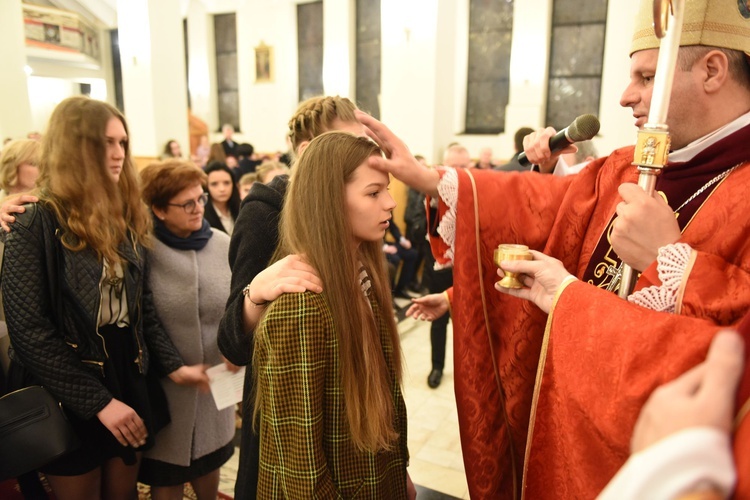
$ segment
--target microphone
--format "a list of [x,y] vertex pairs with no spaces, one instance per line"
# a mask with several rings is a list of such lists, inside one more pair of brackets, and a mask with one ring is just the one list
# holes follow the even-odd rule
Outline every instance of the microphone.
[[[584,114],[576,118],[570,125],[553,136],[549,141],[549,147],[553,153],[561,150],[573,143],[588,140],[594,137],[598,132],[600,128],[600,123],[597,117],[591,114]],[[518,156],[518,160],[521,165],[528,166],[532,164],[523,152]]]

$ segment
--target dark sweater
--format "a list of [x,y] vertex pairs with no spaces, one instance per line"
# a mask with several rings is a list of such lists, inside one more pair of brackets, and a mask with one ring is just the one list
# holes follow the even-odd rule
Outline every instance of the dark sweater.
[[232,271],[231,288],[224,315],[219,326],[218,337],[219,349],[228,360],[237,365],[248,366],[245,377],[242,410],[243,424],[241,432],[239,471],[235,487],[235,500],[255,499],[258,474],[259,438],[252,430],[254,382],[251,364],[253,355],[253,334],[244,334],[242,323],[244,299],[242,291],[268,264],[278,243],[279,233],[279,219],[288,182],[288,176],[278,176],[268,185],[255,182],[243,203],[236,221],[229,248],[229,263]]

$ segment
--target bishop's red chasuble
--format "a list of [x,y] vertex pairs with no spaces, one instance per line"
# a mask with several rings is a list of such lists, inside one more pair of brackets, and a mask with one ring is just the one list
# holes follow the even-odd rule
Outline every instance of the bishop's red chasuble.
[[[677,314],[659,313],[630,303],[605,290],[608,236],[616,205],[621,201],[616,189],[622,182],[637,182],[632,146],[593,162],[576,176],[562,178],[529,173],[458,170],[452,309],[454,340],[455,387],[465,468],[472,499],[548,498],[583,499],[596,497],[628,457],[630,437],[641,406],[655,387],[672,379],[704,359],[711,339],[720,326],[736,324],[750,307],[750,195],[750,164],[740,166],[703,196],[686,222],[682,240],[694,249],[678,295]],[[573,282],[559,294],[549,317],[532,303],[497,292],[492,286],[498,279],[492,251],[502,243],[521,243],[561,260],[567,270],[582,279],[598,268],[602,281],[586,280]],[[448,247],[440,237],[432,237],[433,254],[443,262]],[[636,289],[653,284],[657,272],[647,268],[639,280]],[[444,217],[448,208],[440,200],[437,217]]]

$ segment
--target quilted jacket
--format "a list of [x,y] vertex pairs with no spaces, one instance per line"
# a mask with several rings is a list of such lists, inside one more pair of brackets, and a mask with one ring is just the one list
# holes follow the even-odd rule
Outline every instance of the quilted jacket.
[[[104,269],[95,252],[89,249],[74,252],[64,248],[61,242],[59,225],[51,209],[43,203],[26,205],[26,213],[18,214],[6,241],[2,285],[7,323],[12,346],[11,358],[20,364],[68,408],[83,418],[92,418],[113,398],[103,384],[103,366],[108,355],[97,329],[101,296],[99,284]],[[126,261],[124,282],[137,358],[133,360],[141,373],[146,373],[150,364],[150,353],[154,356],[152,369],[165,376],[183,365],[183,361],[158,320],[146,279],[148,272],[144,249],[127,241],[118,249]]]

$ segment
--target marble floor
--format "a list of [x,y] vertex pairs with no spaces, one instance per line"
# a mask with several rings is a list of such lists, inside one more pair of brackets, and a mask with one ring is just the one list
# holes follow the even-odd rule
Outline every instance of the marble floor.
[[[418,500],[433,500],[468,499],[469,495],[464,472],[458,429],[457,413],[454,396],[452,354],[452,329],[449,323],[445,367],[441,385],[436,390],[427,387],[427,376],[431,369],[430,323],[416,321],[410,318],[403,319],[403,308],[400,314],[399,330],[405,362],[403,386],[409,421],[408,430],[408,439],[411,458],[409,472],[418,490]],[[231,497],[236,476],[238,453],[222,468],[221,493]],[[398,305],[405,307],[409,301],[397,298]]]

